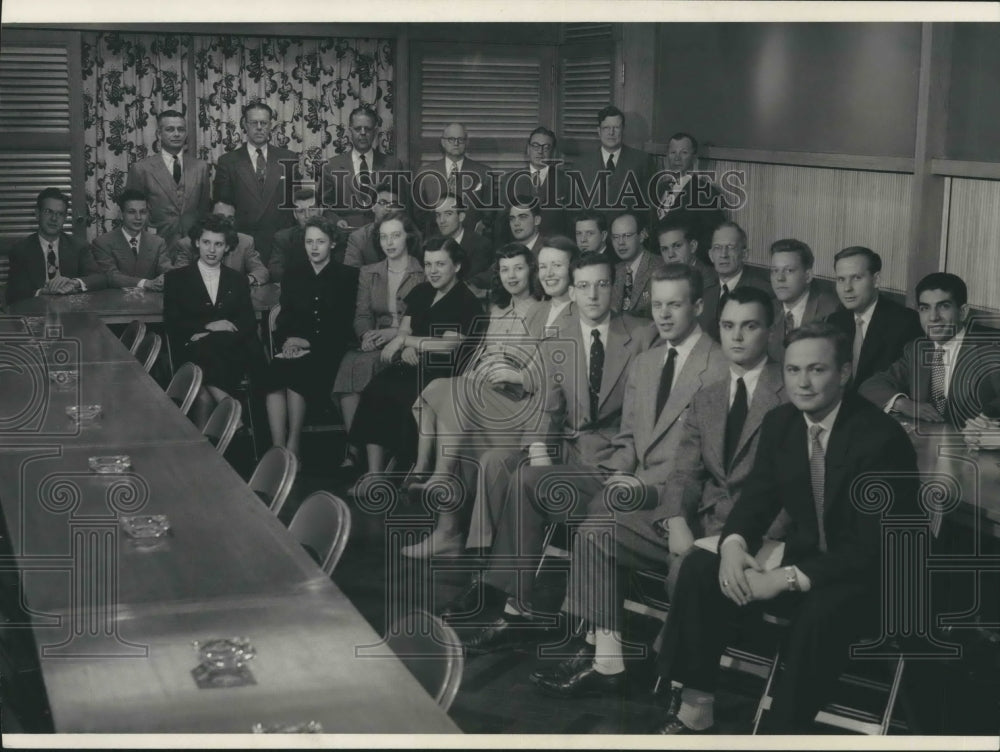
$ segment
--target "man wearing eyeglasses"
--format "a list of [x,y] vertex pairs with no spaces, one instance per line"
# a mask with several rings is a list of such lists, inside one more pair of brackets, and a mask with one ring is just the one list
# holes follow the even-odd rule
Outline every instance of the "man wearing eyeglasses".
[[[646,211],[650,208],[649,181],[655,170],[653,159],[649,154],[624,144],[625,114],[612,104],[601,109],[597,115],[597,134],[600,140],[600,148],[583,154],[570,168],[573,199],[578,200],[588,208],[601,209],[612,216],[624,210]],[[597,185],[605,180],[607,185],[606,204],[599,204],[600,192],[594,192]],[[585,194],[593,194],[590,200],[586,200]]]
[[651,285],[653,274],[665,266],[663,259],[658,255],[652,254],[643,247],[647,237],[646,231],[639,214],[634,212],[625,212],[615,218],[611,226],[611,238],[614,251],[617,258],[615,285],[612,296],[612,309],[639,317],[652,318],[651,305]]
[[490,187],[489,166],[468,157],[466,151],[470,140],[463,124],[455,122],[450,124],[443,130],[440,145],[442,158],[423,165],[415,180],[422,204],[419,208],[420,220],[419,224],[427,236],[437,234],[435,213],[428,207],[435,207],[443,196],[450,193],[457,197],[461,196],[464,216],[463,227],[470,233],[476,233],[484,213],[475,207],[470,197],[470,192],[485,203]]
[[373,147],[379,134],[377,114],[368,107],[363,105],[356,108],[350,113],[347,132],[351,145],[351,151],[339,154],[324,166],[322,173],[323,202],[326,207],[334,209],[349,229],[358,229],[373,221],[374,212],[373,189],[385,180],[388,172],[403,172],[404,167],[401,161],[393,155],[384,154]]
[[702,326],[718,343],[720,339],[719,324],[719,314],[732,291],[743,284],[763,289],[772,299],[774,295],[770,282],[770,271],[760,268],[745,265],[748,250],[746,232],[736,223],[728,220],[719,225],[712,235],[712,241],[709,251],[709,256],[715,272],[715,279],[706,280],[703,311],[700,320]]
[[381,261],[385,256],[378,239],[375,235],[374,230],[375,225],[390,213],[403,211],[404,207],[395,191],[396,189],[389,181],[385,181],[377,187],[376,199],[372,208],[373,218],[371,222],[352,232],[348,237],[343,263],[349,266],[360,267]]
[[7,292],[7,303],[12,306],[19,301],[40,294],[69,294],[101,289],[107,286],[107,276],[95,260],[89,246],[80,243],[62,231],[69,210],[69,198],[60,189],[51,187],[40,191],[36,200],[37,231],[20,242],[10,250],[9,282]]

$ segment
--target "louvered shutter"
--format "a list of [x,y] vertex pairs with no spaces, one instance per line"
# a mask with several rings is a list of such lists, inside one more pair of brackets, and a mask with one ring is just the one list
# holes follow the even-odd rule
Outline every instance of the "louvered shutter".
[[[4,246],[36,230],[35,197],[45,187],[58,187],[72,197],[74,214],[79,217],[83,211],[82,170],[82,108],[79,103],[80,85],[74,82],[79,76],[79,65],[72,55],[79,56],[78,35],[68,32],[39,32],[5,29],[0,54],[0,243]],[[67,217],[66,231],[73,230],[73,217]],[[73,166],[80,162],[79,176]]]
[[552,126],[552,52],[551,47],[436,44],[429,43],[413,44],[414,87],[411,111],[411,133],[417,134],[417,147],[410,152],[419,156],[414,162],[419,164],[440,158],[439,140],[444,127],[453,122],[463,122],[469,133],[468,155],[501,170],[524,165],[526,137],[538,125]]
[[566,143],[564,150],[568,153],[580,153],[588,143],[594,144],[598,143],[596,114],[604,107],[613,102],[612,70],[612,54],[609,49],[596,54],[562,57],[559,93],[560,133]]

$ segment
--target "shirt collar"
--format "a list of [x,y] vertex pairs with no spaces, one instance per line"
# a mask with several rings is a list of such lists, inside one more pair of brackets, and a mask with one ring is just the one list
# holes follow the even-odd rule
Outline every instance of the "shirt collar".
[[828,414],[823,420],[817,422],[810,419],[807,415],[803,414],[807,427],[807,432],[814,425],[821,425],[825,429],[821,437],[821,441],[827,440],[831,434],[838,414],[842,406],[842,399]]
[[675,345],[668,342],[664,351],[664,363],[669,354],[669,349],[673,348],[677,350],[677,357],[678,361],[683,361],[688,357],[700,339],[703,333],[700,325],[696,324],[692,330],[684,340],[680,343]]
[[[165,150],[161,150],[160,154],[165,164],[168,168],[168,170],[172,170],[173,166],[174,155]],[[178,152],[176,156],[179,163],[183,166],[182,152]]]
[[262,150],[265,161],[268,156],[268,144],[264,144],[263,146],[259,147],[255,146],[249,142],[246,142],[247,149],[253,163],[256,164],[256,154],[258,147]]
[[633,276],[634,278],[637,274],[644,257],[644,251],[640,250],[635,259],[628,263],[631,268]]
[[140,238],[140,234],[131,235],[123,226],[120,229],[127,243],[131,244],[131,241],[134,237],[138,244]]
[[358,167],[362,156],[365,156],[369,171],[373,170],[373,149],[369,149],[369,151],[363,153],[357,150],[352,150],[351,155],[352,161],[356,168]]
[[803,321],[806,307],[808,303],[809,295],[809,290],[807,289],[805,293],[797,303],[790,308],[787,305],[783,303],[783,313],[788,314],[790,311],[793,315],[795,320],[796,326],[801,326]]
[[591,330],[597,329],[600,333],[602,343],[607,345],[608,336],[610,327],[611,316],[609,315],[602,324],[595,326],[580,319],[580,323],[583,336],[588,348],[592,340]]
[[602,163],[606,166],[609,156],[614,156],[616,168],[619,161],[619,156],[621,153],[621,145],[615,152],[611,152],[602,146],[601,149],[602,159]]
[[724,283],[727,286],[730,292],[737,287],[746,267],[742,267],[738,273],[733,277],[725,282],[719,277],[720,295],[721,297],[721,289]]
[[464,236],[464,227],[460,225],[459,229],[452,238],[455,242],[460,244]]
[[48,253],[49,245],[51,244],[54,250],[58,253],[60,236],[58,234],[54,240],[48,240],[44,238],[39,234],[38,236],[40,244],[44,252]]
[[735,393],[736,383],[738,379],[742,378],[747,391],[748,403],[749,404],[764,369],[768,361],[766,354],[761,360],[759,364],[741,375],[730,367],[730,394]]
[[855,314],[855,321],[857,320],[857,316],[860,315],[866,330],[870,324],[874,309],[878,301],[878,294],[875,298],[859,315],[856,311]]
[[942,349],[948,354],[949,358],[948,362],[955,362],[949,359],[955,355],[963,342],[966,331],[967,325],[960,328],[958,332],[949,340],[939,346]]
[[454,164],[456,170],[461,171],[464,161],[464,156],[455,161],[450,157],[445,157],[445,164],[446,174],[450,174],[452,170],[452,165]]
[[533,165],[529,163],[529,167],[532,177],[536,173],[540,173],[540,180],[544,181],[547,175],[547,174],[549,168],[548,164],[541,168],[537,168]]

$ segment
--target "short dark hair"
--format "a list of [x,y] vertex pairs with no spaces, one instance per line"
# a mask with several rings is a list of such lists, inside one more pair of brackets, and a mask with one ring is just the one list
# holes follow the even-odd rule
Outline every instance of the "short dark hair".
[[748,237],[745,231],[737,222],[730,220],[719,222],[712,231],[713,241],[714,243],[714,235],[718,230],[727,228],[735,229],[740,237],[740,241],[745,249],[748,243]]
[[588,252],[579,255],[571,264],[570,268],[571,272],[571,280],[575,282],[575,272],[579,270],[590,266],[603,265],[608,267],[610,280],[613,284],[615,277],[615,264],[604,254],[600,252]]
[[[464,264],[467,255],[461,245],[451,238],[446,238],[439,235],[435,235],[426,240],[423,245],[422,251],[424,255],[429,252],[434,252],[443,250],[447,252],[453,263],[457,265]],[[459,278],[462,278],[464,271],[464,265],[458,274]]]
[[142,201],[148,203],[148,197],[144,192],[134,188],[125,188],[118,197],[117,204],[122,213],[124,213],[126,209],[126,204],[130,201]]
[[525,246],[519,243],[510,243],[503,246],[496,252],[491,275],[490,301],[501,308],[505,308],[511,303],[511,295],[503,285],[499,272],[500,260],[523,257],[529,266],[529,292],[534,299],[541,300],[544,295],[538,277],[538,268],[536,256]]
[[618,213],[612,220],[611,225],[613,226],[614,222],[623,217],[631,217],[634,219],[636,226],[636,232],[642,232],[645,228],[645,218],[641,212],[630,210],[629,210]]
[[770,247],[770,255],[772,256],[777,253],[784,252],[795,253],[798,257],[804,269],[812,269],[814,265],[815,259],[814,255],[810,247],[805,242],[792,238],[776,240]]
[[186,119],[185,115],[180,111],[173,109],[167,109],[157,114],[156,118],[158,126],[161,125],[163,120],[170,117],[177,118]]
[[545,238],[541,245],[539,252],[545,248],[554,248],[568,254],[571,265],[581,254],[580,250],[572,240],[565,236],[557,235]]
[[622,121],[622,125],[624,128],[625,120],[625,115],[620,109],[613,105],[607,105],[598,112],[597,117],[598,126],[603,120],[609,117],[620,117]]
[[692,135],[686,132],[677,132],[669,137],[668,142],[675,140],[689,139],[691,143],[694,153],[698,154],[699,145],[697,139]]
[[539,200],[535,197],[525,194],[517,194],[513,199],[512,203],[507,208],[506,213],[509,219],[510,210],[516,207],[522,207],[530,209],[533,215],[537,216],[541,216],[541,208]]
[[655,229],[655,235],[657,239],[663,234],[667,232],[678,230],[682,231],[687,241],[696,241],[698,238],[698,234],[695,220],[687,211],[674,211],[667,214],[657,225]]
[[397,220],[401,222],[406,238],[406,246],[408,254],[414,257],[419,255],[422,239],[422,235],[411,218],[405,211],[399,210],[394,210],[387,214],[378,222],[374,225],[372,237],[380,249],[380,232],[383,225],[388,222],[393,220]]
[[276,115],[273,109],[264,101],[253,101],[243,106],[241,112],[241,122],[246,120],[249,111],[256,109],[261,109],[267,111],[271,120],[275,119]]
[[967,284],[957,275],[945,272],[935,272],[927,275],[919,281],[916,287],[916,296],[918,305],[920,296],[924,292],[930,290],[940,290],[949,294],[956,305],[960,307],[968,302]]
[[296,190],[293,195],[293,201],[297,202],[315,198],[316,194],[315,190],[310,187],[304,187]]
[[879,254],[868,248],[861,246],[850,246],[836,253],[834,257],[834,266],[840,260],[856,256],[862,256],[866,258],[868,262],[868,270],[873,274],[880,272],[882,268],[882,260]]
[[239,242],[239,237],[232,219],[220,214],[209,214],[196,221],[189,232],[193,252],[192,263],[198,259],[197,244],[204,232],[220,233],[225,237],[228,253],[235,249]]
[[555,150],[557,143],[557,138],[554,132],[548,128],[543,126],[539,126],[532,130],[527,139],[529,143],[533,137],[539,134],[546,135],[553,140],[552,149]]
[[584,210],[577,214],[574,218],[573,222],[574,230],[577,223],[584,221],[592,221],[596,222],[599,231],[608,232],[608,224],[606,216],[603,213],[591,210]]
[[68,209],[70,205],[70,199],[61,189],[54,187],[48,187],[39,192],[36,198],[36,211],[41,211],[43,202],[48,199],[57,199],[64,203],[65,207]]
[[376,128],[378,126],[379,120],[375,111],[369,105],[359,105],[350,112],[348,120],[348,125],[350,126],[356,116],[363,115],[371,118]]
[[775,313],[774,306],[770,297],[763,289],[748,285],[736,286],[730,293],[726,303],[733,302],[743,304],[758,303],[763,309],[766,326],[769,328],[774,324]]
[[684,280],[688,281],[691,301],[693,304],[703,297],[704,283],[701,273],[691,265],[678,263],[670,263],[652,271],[650,288],[653,282],[662,281],[677,281]]
[[321,215],[308,218],[303,227],[303,233],[309,228],[314,228],[318,229],[328,237],[332,245],[336,244],[339,237],[338,229],[333,221]]
[[785,349],[795,342],[807,339],[827,339],[834,345],[836,366],[840,367],[853,361],[852,344],[843,330],[830,323],[817,321],[806,324],[788,333],[785,339]]

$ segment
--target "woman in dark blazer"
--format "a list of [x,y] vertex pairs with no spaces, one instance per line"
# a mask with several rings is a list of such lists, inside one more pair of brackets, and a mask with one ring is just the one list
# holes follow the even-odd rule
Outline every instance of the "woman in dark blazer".
[[337,240],[337,229],[324,217],[311,217],[304,226],[304,245],[309,264],[290,267],[283,279],[275,341],[282,345],[264,375],[262,385],[266,394],[266,408],[274,446],[285,446],[297,456],[307,402],[327,400],[341,360],[355,339],[351,324],[358,281],[358,270],[331,259],[331,251]]
[[191,362],[201,367],[203,374],[202,387],[194,406],[193,420],[200,425],[206,421],[216,403],[236,390],[245,374],[256,375],[263,364],[262,349],[257,334],[257,326],[247,278],[222,264],[224,258],[238,243],[237,233],[228,219],[210,214],[192,228],[190,238],[198,253],[197,259],[188,265],[166,273],[164,277],[164,324],[172,349],[173,360],[178,363]]

